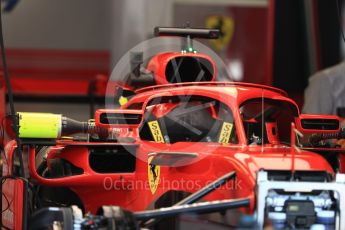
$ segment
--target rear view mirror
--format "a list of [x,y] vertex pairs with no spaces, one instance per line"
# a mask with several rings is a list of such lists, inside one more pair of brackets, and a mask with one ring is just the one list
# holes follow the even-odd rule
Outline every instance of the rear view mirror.
[[95,116],[95,122],[97,126],[109,128],[136,128],[140,125],[142,118],[142,111],[140,110],[115,109],[109,110],[105,109],[101,109],[96,111]]
[[338,116],[332,115],[319,115],[301,114],[299,117],[295,118],[296,128],[303,133],[335,133],[340,131],[340,120]]

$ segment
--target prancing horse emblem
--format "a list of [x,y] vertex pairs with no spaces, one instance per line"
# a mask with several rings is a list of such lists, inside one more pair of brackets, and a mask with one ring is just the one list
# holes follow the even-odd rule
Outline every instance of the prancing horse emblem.
[[153,157],[149,157],[148,162],[148,174],[149,186],[152,194],[154,194],[156,191],[158,187],[160,178],[160,166],[151,164]]

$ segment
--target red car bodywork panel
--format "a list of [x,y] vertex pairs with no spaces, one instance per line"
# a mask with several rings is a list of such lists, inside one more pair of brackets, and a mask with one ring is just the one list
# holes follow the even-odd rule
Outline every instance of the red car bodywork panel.
[[[119,205],[131,210],[142,210],[147,208],[164,193],[170,190],[183,191],[192,193],[197,191],[202,187],[230,171],[237,171],[236,181],[224,186],[206,197],[206,200],[247,197],[252,199],[250,210],[254,209],[256,173],[259,169],[284,170],[290,170],[292,166],[291,149],[285,146],[278,147],[268,145],[264,146],[265,152],[261,152],[261,146],[252,146],[252,147],[236,145],[223,146],[219,144],[199,143],[178,143],[171,145],[142,142],[137,152],[136,173],[99,174],[95,172],[88,166],[88,150],[84,147],[68,146],[62,151],[51,156],[69,160],[74,165],[83,168],[84,174],[76,176],[54,179],[44,179],[33,172],[32,177],[37,180],[40,184],[50,186],[68,186],[79,195],[85,205],[85,209],[94,212],[102,205],[106,204]],[[198,157],[191,165],[180,167],[173,167],[161,166],[161,177],[162,181],[154,195],[148,188],[147,162],[143,161],[153,149],[158,150],[176,152],[183,150],[185,151],[188,144],[187,152],[198,152]],[[322,156],[308,152],[303,152],[295,156],[295,170],[326,170],[330,173],[334,172]],[[31,153],[31,164],[33,164],[33,153]]]
[[[290,99],[286,97],[284,92],[270,87],[244,84],[211,83],[213,84],[188,85],[177,87],[167,86],[157,87],[157,90],[144,91],[133,98],[123,109],[135,103],[141,103],[143,108],[155,97],[167,96],[192,95],[207,97],[217,100],[225,104],[232,110],[239,144],[224,144],[209,142],[177,142],[173,144],[159,143],[140,140],[136,128],[131,134],[125,133],[135,139],[134,143],[102,142],[91,143],[87,142],[66,141],[60,140],[56,146],[51,147],[47,160],[56,158],[65,159],[75,166],[83,169],[83,174],[58,178],[43,178],[36,172],[35,149],[31,147],[24,153],[29,155],[29,170],[33,181],[44,186],[55,186],[68,187],[78,195],[84,205],[85,211],[90,211],[94,213],[103,205],[118,205],[133,211],[150,208],[163,195],[170,190],[192,193],[214,180],[231,171],[236,171],[237,175],[236,180],[227,184],[208,195],[203,199],[212,200],[230,198],[240,198],[249,197],[251,201],[250,207],[243,211],[254,212],[255,196],[256,174],[259,169],[274,170],[299,170],[305,170],[326,171],[333,175],[333,170],[326,160],[320,155],[306,151],[297,152],[289,146],[280,144],[248,145],[239,108],[241,104],[248,100],[262,97],[285,102],[295,107],[296,116],[300,115],[296,104]],[[136,152],[135,171],[130,173],[97,173],[89,166],[89,145],[113,146],[120,145],[136,146]],[[153,193],[149,186],[148,163],[148,156],[154,152],[176,152],[189,154],[194,152],[197,156],[191,160],[189,165],[177,167],[160,166],[160,177],[157,188]]]

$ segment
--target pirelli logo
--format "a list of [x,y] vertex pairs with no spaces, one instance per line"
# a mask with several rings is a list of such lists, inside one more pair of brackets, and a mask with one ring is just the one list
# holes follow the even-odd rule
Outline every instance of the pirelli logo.
[[233,129],[233,125],[232,123],[224,122],[223,123],[221,131],[218,142],[221,143],[229,143],[231,135],[232,129]]
[[158,143],[164,143],[164,138],[161,131],[159,124],[157,120],[152,121],[148,122],[148,123],[150,130],[155,142]]

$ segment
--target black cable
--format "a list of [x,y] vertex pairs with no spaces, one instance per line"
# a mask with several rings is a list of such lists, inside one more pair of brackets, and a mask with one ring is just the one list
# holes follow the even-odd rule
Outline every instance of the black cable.
[[[13,199],[12,198],[11,203],[6,196],[3,192],[4,191],[1,191],[2,195],[5,199],[7,203],[7,207],[3,210],[1,210],[1,214],[2,214],[9,209],[12,203],[13,203]],[[4,182],[8,179],[15,179],[15,177],[13,176],[2,176],[4,177],[0,177],[1,182],[2,186]]]
[[19,137],[19,131],[18,122],[14,105],[12,88],[9,76],[8,68],[6,60],[6,57],[4,43],[3,35],[2,22],[2,13],[1,0],[0,3],[0,44],[2,61],[3,69],[5,80],[6,87],[7,89],[9,102],[10,110],[10,114],[12,118],[13,123],[12,127],[16,137],[17,148],[19,152],[19,159],[21,167],[21,172],[23,175],[24,171],[24,168],[22,156],[21,145],[21,141]]
[[7,205],[7,207],[3,210],[1,211],[1,215],[2,214],[10,208],[10,203],[7,197],[3,192],[2,195],[6,201]]
[[[2,11],[1,0],[0,1],[0,44],[2,61],[3,69],[8,96],[10,109],[10,116],[11,114],[13,125],[12,123],[12,128],[15,134],[15,138],[17,146],[17,151],[20,164],[20,177],[13,177],[18,179],[20,178],[24,180],[25,180],[24,170],[24,166],[22,154],[22,148],[21,141],[19,137],[19,132],[18,121],[14,105],[12,88],[9,76],[8,68],[6,60],[6,56],[5,51],[3,34],[2,23]],[[23,223],[22,228],[25,229],[26,227],[26,221],[27,215],[28,213],[26,208],[25,208],[28,201],[27,200],[25,194],[23,197]],[[1,176],[1,180],[5,179]]]
[[341,13],[338,0],[335,0],[336,2],[337,13],[339,24],[340,31],[342,36],[342,38],[345,44],[345,37],[342,24],[343,24],[342,21],[340,11]]
[[[12,202],[10,202],[5,194],[1,191],[2,195],[6,201],[7,202],[7,206],[3,211],[1,207],[1,215],[5,212],[10,208],[12,203],[13,203],[13,199],[10,201]],[[1,177],[0,180],[3,182],[0,184],[3,184],[5,180],[10,178],[13,179],[16,177],[10,176],[3,176],[5,177]],[[2,224],[2,220],[1,222],[0,227],[2,229],[10,230],[11,229],[7,227]]]
[[[27,220],[27,208],[24,207],[28,206],[26,204],[27,201],[26,196],[26,189],[24,189],[23,200],[23,217],[22,224],[23,230],[26,230],[27,223],[26,218]],[[8,175],[10,176],[4,176],[0,177],[1,184],[3,185],[4,182],[8,179],[12,179],[16,180],[19,179],[23,181],[27,184],[28,184],[28,180],[24,178],[16,176]],[[4,197],[7,203],[7,206],[3,211],[1,207],[1,215],[10,208],[14,200],[14,197],[10,202],[8,199],[5,194],[1,191],[2,196]],[[4,228],[6,229],[10,229],[4,226],[3,225],[1,220],[0,225],[0,229]]]
[[11,84],[9,78],[9,76],[7,64],[5,57],[5,53],[3,37],[2,26],[2,13],[1,0],[0,3],[0,43],[2,60],[3,68],[5,79],[7,89],[8,93],[8,96],[10,104],[10,109],[13,116],[15,114],[15,110],[13,100],[13,94]]

